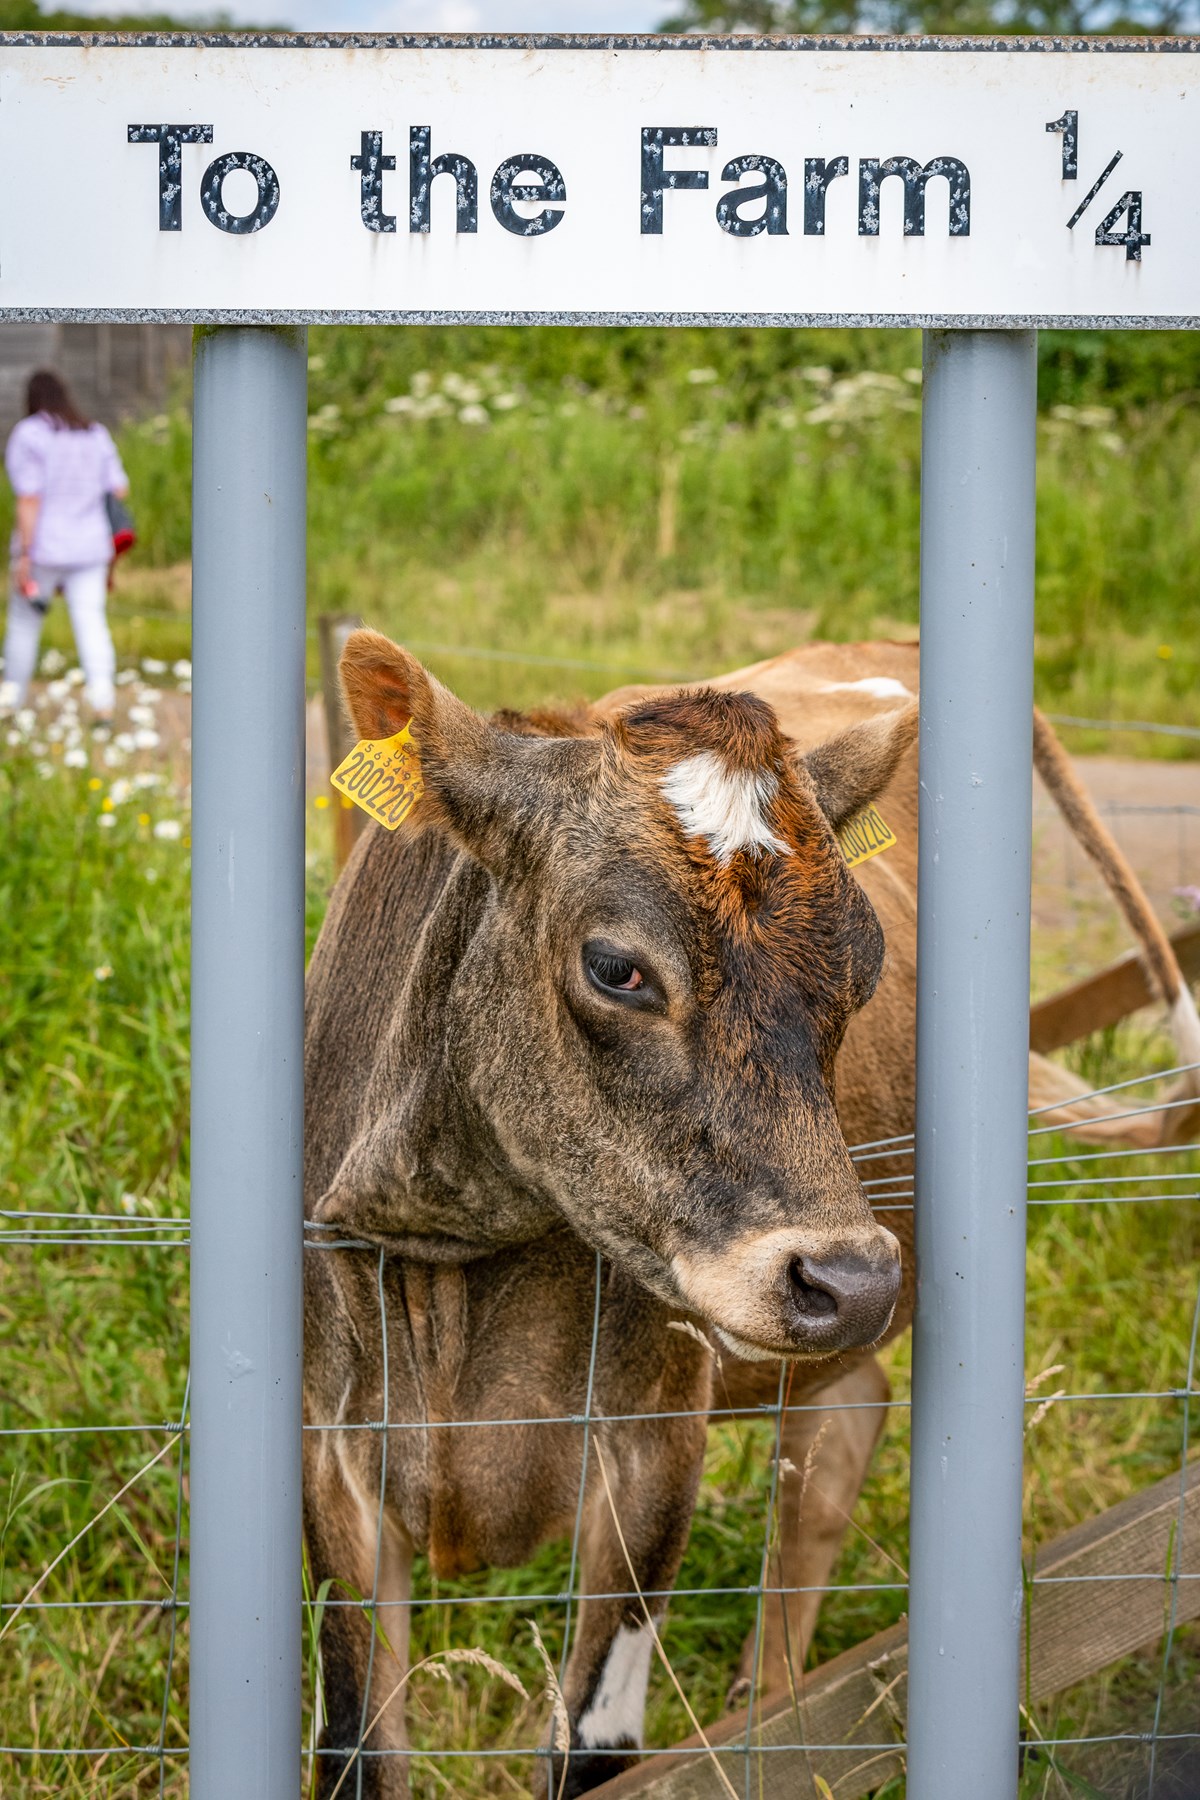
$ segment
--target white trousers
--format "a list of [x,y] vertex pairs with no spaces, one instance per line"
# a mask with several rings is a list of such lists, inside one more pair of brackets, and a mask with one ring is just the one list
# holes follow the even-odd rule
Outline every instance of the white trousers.
[[[90,705],[98,712],[109,713],[114,705],[115,653],[106,618],[108,564],[69,568],[35,565],[32,572],[41,594],[52,594],[60,586],[65,596]],[[36,665],[44,615],[22,595],[10,589],[4,651],[4,698],[12,707],[22,704]]]

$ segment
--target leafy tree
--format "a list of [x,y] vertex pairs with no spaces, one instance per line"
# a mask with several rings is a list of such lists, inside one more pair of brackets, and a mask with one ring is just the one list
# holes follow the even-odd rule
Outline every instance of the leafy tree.
[[226,12],[216,11],[182,17],[167,12],[145,13],[129,13],[118,11],[103,14],[83,13],[67,8],[45,7],[36,0],[0,0],[0,31],[99,31],[158,32],[199,29],[239,32],[260,28],[233,24]]
[[1200,0],[1108,0],[684,0],[678,10],[663,23],[662,30],[748,31],[766,34],[793,33],[804,35],[875,33],[896,34],[1018,34],[1064,36],[1091,34],[1153,35],[1190,33],[1200,29]]

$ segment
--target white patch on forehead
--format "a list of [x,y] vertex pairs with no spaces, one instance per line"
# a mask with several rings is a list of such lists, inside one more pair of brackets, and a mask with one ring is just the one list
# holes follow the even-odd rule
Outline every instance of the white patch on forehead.
[[633,1628],[622,1624],[612,1640],[596,1690],[577,1727],[581,1745],[590,1748],[628,1744],[640,1749],[642,1743],[646,1692],[653,1641],[649,1626]]
[[910,698],[910,690],[898,679],[887,677],[868,677],[850,682],[825,684],[824,692],[857,692],[877,698]]
[[674,765],[662,780],[660,789],[675,811],[686,836],[704,838],[716,859],[725,865],[738,850],[786,854],[789,848],[768,826],[766,809],[779,787],[774,774],[730,770],[718,753],[698,752]]

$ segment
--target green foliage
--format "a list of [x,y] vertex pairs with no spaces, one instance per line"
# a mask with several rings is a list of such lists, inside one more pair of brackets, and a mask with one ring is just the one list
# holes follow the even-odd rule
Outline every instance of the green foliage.
[[[846,640],[913,631],[918,615],[920,338],[907,332],[415,330],[325,330],[312,333],[309,594],[313,611],[350,610],[410,641],[455,649],[439,666],[480,705],[532,698],[538,678],[517,665],[498,670],[471,657],[479,650],[598,664],[559,680],[594,695],[623,675],[702,674],[782,650],[808,634]],[[1191,722],[1200,651],[1193,629],[1200,547],[1200,340],[1188,334],[1100,335],[1047,334],[1042,353],[1038,548],[1038,697],[1052,711]],[[1187,740],[1158,739],[1142,748],[1180,755]],[[175,468],[187,446],[174,435],[160,447]]]
[[702,30],[715,33],[749,31],[764,34],[855,34],[865,32],[888,34],[981,35],[1005,34],[1074,36],[1086,34],[1168,35],[1195,31],[1199,17],[1195,0],[1132,0],[1126,7],[1110,0],[688,0],[665,20],[661,29],[672,31]]
[[228,32],[244,32],[260,28],[233,23],[228,13],[219,9],[181,15],[171,12],[130,12],[84,13],[67,8],[45,7],[36,0],[0,0],[0,31],[93,31],[162,32],[203,29]]
[[[0,1743],[94,1744],[95,1756],[0,1763],[0,1792],[97,1800],[158,1790],[158,1766],[123,1747],[157,1742],[164,1691],[168,1691],[164,1792],[184,1800],[188,1645],[186,1613],[180,1613],[167,1686],[172,1615],[158,1604],[171,1591],[180,1454],[160,1425],[181,1415],[187,1356],[187,1278],[182,1250],[120,1244],[25,1246],[0,1244],[0,1430],[0,1467],[0,1600],[14,1603],[164,1442],[172,1446],[52,1573],[39,1600],[103,1602],[86,1610],[30,1609],[9,1632],[0,1669]],[[73,692],[64,680],[3,751],[0,781],[0,1210],[47,1212],[69,1233],[76,1215],[122,1219],[183,1218],[187,1211],[188,856],[184,767],[171,745],[169,695],[156,702],[164,742],[130,753],[116,774],[95,747],[92,767],[71,768]],[[1035,1190],[1030,1235],[1027,1371],[1043,1379],[1037,1394],[1179,1389],[1186,1364],[1200,1234],[1195,1200],[1121,1204],[1096,1198],[1095,1164],[1072,1160],[1069,1142],[1049,1139],[1036,1178],[1066,1185]],[[447,1603],[415,1611],[415,1654],[476,1645],[520,1675],[535,1700],[525,1707],[487,1670],[455,1668],[450,1683],[420,1673],[409,1708],[416,1749],[529,1749],[545,1732],[541,1672],[528,1621],[535,1618],[555,1659],[562,1645],[562,1605],[514,1597],[561,1594],[570,1564],[566,1544],[546,1545],[530,1566],[437,1584],[419,1559],[414,1590]],[[704,1723],[718,1719],[756,1610],[773,1436],[767,1419],[714,1427],[698,1514],[663,1638],[677,1675]],[[1027,1551],[1178,1466],[1182,1406],[1170,1401],[1056,1402],[1028,1428],[1026,1470]],[[898,1618],[905,1596],[888,1588],[907,1568],[909,1344],[902,1340],[886,1354],[897,1404],[833,1577],[872,1590],[833,1594],[823,1610],[813,1656],[828,1658]],[[1146,1730],[1154,1711],[1160,1654],[1156,1648],[1033,1713],[1030,1729],[1046,1737]],[[482,1757],[441,1763],[416,1758],[413,1785],[422,1800],[451,1789],[471,1800],[512,1792],[531,1765]],[[1021,1800],[1085,1791],[1121,1792],[1102,1753],[1060,1749],[1028,1758]],[[1130,1024],[1089,1042],[1073,1060],[1098,1085],[1165,1063],[1167,1040]],[[1188,1730],[1200,1640],[1189,1628],[1169,1669],[1164,1729]],[[1113,1159],[1104,1172],[1142,1179],[1110,1190],[1123,1196],[1179,1186],[1183,1157]],[[689,1729],[673,1687],[659,1667],[651,1680],[649,1742],[664,1745]],[[309,943],[326,902],[328,811],[311,811]],[[132,1433],[42,1436],[44,1427],[101,1423],[146,1425]],[[330,1589],[310,1596],[315,1609],[348,1597]],[[524,672],[550,698],[558,677]],[[1049,985],[1066,979],[1066,966],[1039,971]]]
[[[311,333],[310,614],[346,608],[412,641],[475,704],[530,703],[659,673],[702,673],[769,654],[812,632],[842,638],[911,631],[916,621],[919,419],[917,334],[328,329]],[[111,769],[66,769],[45,711],[34,738],[0,752],[0,1209],[176,1219],[187,1214],[187,843],[153,835],[156,822],[183,817],[183,762],[146,751],[166,782],[116,800]],[[1183,334],[1057,334],[1041,341],[1038,693],[1055,710],[1195,721],[1200,523],[1200,340]],[[0,1769],[0,1792],[81,1797],[148,1791],[124,1745],[157,1742],[172,1621],[156,1604],[169,1591],[180,1466],[174,1448],[63,1560],[41,1598],[106,1602],[86,1612],[30,1610],[9,1633],[0,1685],[0,1743],[94,1743],[96,1759],[43,1759]],[[180,1416],[186,1367],[187,1273],[180,1251],[127,1245],[33,1247],[0,1245],[0,1426],[7,1431],[103,1420],[151,1424]],[[1037,1393],[1178,1388],[1182,1380],[1200,1240],[1195,1202],[1068,1204],[1097,1191],[1061,1142],[1038,1178],[1068,1183],[1030,1221],[1028,1372],[1065,1364]],[[677,1673],[703,1721],[718,1719],[756,1604],[749,1594],[761,1566],[771,1428],[763,1421],[715,1428],[690,1547],[664,1638]],[[1028,1549],[1161,1476],[1177,1463],[1182,1409],[1171,1402],[1056,1403],[1029,1429],[1026,1485]],[[0,1437],[0,1600],[14,1601],[165,1439],[153,1431],[106,1436]],[[141,539],[111,609],[122,655],[185,656],[191,427],[182,396],[164,414],[123,430]],[[562,1592],[569,1556],[557,1543],[527,1567],[445,1583],[413,1620],[417,1653],[477,1644],[541,1690],[530,1616],[558,1656],[563,1608],[511,1597]],[[410,1710],[418,1748],[522,1748],[540,1740],[545,1719],[485,1672],[456,1669],[450,1683],[418,1675]],[[834,1579],[888,1584],[907,1566],[907,1412],[896,1407]],[[1159,1662],[1147,1654],[1034,1713],[1043,1736],[1145,1730],[1153,1713]],[[825,1659],[895,1620],[905,1597],[878,1587],[830,1597],[814,1650]],[[1021,1799],[1129,1786],[1094,1754],[1063,1748],[1027,1758]],[[1086,1045],[1075,1062],[1098,1085],[1163,1063],[1166,1040],[1125,1026]],[[187,1628],[182,1615],[169,1684],[164,1789],[185,1794]],[[498,1760],[415,1763],[417,1794],[511,1792]],[[1166,1726],[1184,1730],[1200,1639],[1190,1630],[1169,1673]],[[649,1741],[666,1743],[688,1729],[673,1687],[653,1673]],[[312,812],[309,941],[325,904],[327,812]],[[1042,954],[1038,979],[1051,988],[1077,973],[1078,945]],[[1105,1164],[1166,1188],[1179,1157]],[[896,1399],[908,1397],[908,1344],[887,1354]],[[53,613],[47,641],[68,648],[65,620]]]

